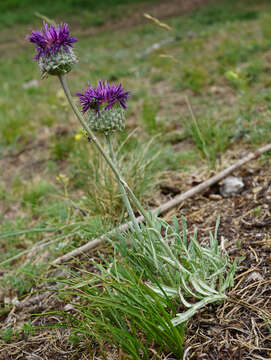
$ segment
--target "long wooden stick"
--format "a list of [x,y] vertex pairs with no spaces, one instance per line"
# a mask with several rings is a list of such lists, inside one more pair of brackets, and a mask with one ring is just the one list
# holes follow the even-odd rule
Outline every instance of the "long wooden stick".
[[[218,182],[243,165],[252,160],[257,159],[261,155],[266,152],[271,150],[271,143],[260,148],[254,152],[251,152],[231,166],[223,170],[216,175],[212,177],[182,194],[181,194],[170,200],[164,204],[152,210],[152,213],[162,214],[166,212],[179,205],[184,201],[189,198],[195,195],[200,193],[205,190],[212,185]],[[84,245],[56,259],[52,263],[53,265],[57,265],[67,261],[101,245],[105,240],[117,231],[122,232],[129,229],[132,224],[131,222],[128,222],[96,239],[92,240]],[[142,222],[145,217],[141,216],[136,219],[138,223]]]

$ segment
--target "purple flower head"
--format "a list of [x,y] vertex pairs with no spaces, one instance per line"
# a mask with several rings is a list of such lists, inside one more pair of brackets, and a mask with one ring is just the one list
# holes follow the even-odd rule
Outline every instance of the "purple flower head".
[[59,24],[56,28],[52,25],[48,25],[48,24],[44,22],[44,28],[39,31],[31,31],[31,35],[26,36],[30,41],[36,45],[37,54],[35,57],[36,61],[43,57],[50,55],[55,55],[62,47],[66,52],[70,52],[69,47],[73,47],[73,43],[77,41],[77,38],[71,37],[68,28],[68,24]]
[[110,109],[116,104],[120,104],[122,108],[126,109],[126,102],[130,96],[130,91],[126,91],[122,88],[122,84],[116,85],[111,85],[105,81],[98,81],[96,89],[90,86],[85,90],[83,94],[79,93],[75,93],[80,99],[82,107],[82,112],[85,113],[89,109],[94,109],[98,113],[101,105],[106,104],[105,109]]

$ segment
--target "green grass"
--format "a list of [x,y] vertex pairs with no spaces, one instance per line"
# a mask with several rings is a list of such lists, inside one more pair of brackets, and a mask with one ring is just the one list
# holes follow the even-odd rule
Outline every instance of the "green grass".
[[195,122],[191,121],[191,118],[186,120],[186,129],[188,135],[192,138],[194,142],[196,147],[200,150],[201,154],[207,159],[210,167],[215,167],[217,159],[223,154],[228,147],[233,136],[233,130],[231,125],[224,121],[220,121],[211,116],[201,117],[195,120]]
[[159,108],[157,104],[155,104],[155,100],[149,100],[149,101],[146,99],[143,104],[142,119],[142,123],[144,128],[149,135],[154,135],[158,133],[162,133],[163,131],[163,126],[159,125],[157,119],[158,108]]
[[14,272],[5,274],[2,281],[2,286],[8,289],[13,289],[17,292],[19,296],[21,296],[28,293],[31,289],[37,282],[37,281],[41,282],[43,277],[42,275],[46,267],[46,263],[41,263],[37,265],[26,264],[17,268]]

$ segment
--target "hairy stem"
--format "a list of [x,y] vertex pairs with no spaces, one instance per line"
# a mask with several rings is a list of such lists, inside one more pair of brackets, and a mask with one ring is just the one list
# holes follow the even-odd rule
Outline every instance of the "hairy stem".
[[[130,219],[132,222],[139,238],[141,238],[141,231],[138,223],[135,216],[128,197],[125,189],[119,180],[118,178],[116,179],[119,187],[119,189],[122,195],[123,200],[129,214]],[[112,161],[115,165],[118,171],[119,171],[117,163],[117,161],[113,148],[111,141],[110,135],[106,135],[107,146],[108,146],[110,156]]]

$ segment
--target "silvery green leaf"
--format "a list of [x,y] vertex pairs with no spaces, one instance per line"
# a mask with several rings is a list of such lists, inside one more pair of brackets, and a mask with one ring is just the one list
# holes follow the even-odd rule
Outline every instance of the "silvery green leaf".
[[198,282],[197,280],[192,278],[191,281],[191,283],[194,288],[200,295],[205,296],[209,296],[213,293],[211,291],[211,294],[208,290],[208,292],[201,288],[203,287],[199,286]]
[[179,288],[178,294],[181,300],[181,301],[185,307],[189,308],[193,306],[195,304],[192,304],[186,301],[184,297],[181,292],[181,290],[183,289]]
[[189,274],[191,273],[186,269],[175,259],[172,260],[171,258],[164,256],[160,256],[161,259],[165,261],[169,264],[177,269],[178,269],[184,273]]
[[188,295],[192,297],[199,298],[199,296],[192,291],[190,287],[189,287],[184,279],[183,275],[181,278],[181,282],[184,289]]
[[197,280],[196,280],[201,287],[202,288],[208,291],[209,293],[214,294],[218,294],[218,293],[215,289],[210,286],[205,282],[198,278]]
[[[168,297],[175,297],[179,295],[177,290],[174,288],[163,285],[162,284],[160,289],[159,287],[147,283],[146,285],[150,288],[155,292],[160,295],[164,296],[164,293],[166,293]],[[163,291],[161,289],[162,287]]]
[[196,312],[208,304],[211,303],[218,301],[221,301],[226,299],[226,295],[213,295],[202,300],[193,305],[190,309],[183,313],[176,314],[177,316],[171,320],[173,326],[177,326],[185,322],[191,318]]
[[183,232],[182,230],[183,237],[183,241],[185,246],[187,246],[187,224],[185,219],[182,215],[182,219],[181,217]]

